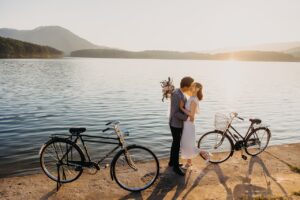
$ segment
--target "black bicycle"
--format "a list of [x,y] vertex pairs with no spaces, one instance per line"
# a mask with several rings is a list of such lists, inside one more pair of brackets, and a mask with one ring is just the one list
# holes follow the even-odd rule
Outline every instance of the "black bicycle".
[[[111,121],[105,125],[110,126],[102,131],[105,132],[111,130],[118,136],[116,137],[96,136],[81,134],[87,130],[84,128],[70,128],[69,131],[72,134],[56,134],[50,135],[51,139],[42,146],[39,153],[41,167],[45,174],[51,179],[57,182],[57,189],[64,183],[69,183],[78,179],[81,175],[84,169],[96,172],[100,169],[100,164],[110,155],[120,147],[122,149],[114,155],[110,165],[110,173],[112,180],[115,180],[119,186],[126,190],[135,192],[145,190],[153,184],[159,175],[159,162],[156,156],[152,151],[145,147],[137,145],[131,145],[127,146],[125,142],[124,136],[130,135],[128,131],[122,131],[119,126],[119,122],[115,121]],[[96,163],[92,161],[88,152],[85,142],[90,142],[110,144],[115,144],[118,145]],[[76,145],[81,141],[81,145]],[[84,149],[85,155],[83,152]]]
[[[229,118],[225,115],[220,114],[216,114],[215,119],[215,130],[206,133],[199,139],[198,144],[198,148],[207,151],[210,155],[210,163],[221,163],[225,161],[233,155],[234,151],[241,150],[242,157],[245,161],[248,157],[242,153],[245,151],[248,155],[255,156],[259,154],[264,151],[267,147],[271,136],[271,132],[267,126],[258,126],[263,122],[259,119],[248,119],[251,123],[244,137],[231,125],[235,118],[242,120],[244,120],[243,118],[239,117],[237,113],[231,113]],[[234,133],[230,131],[232,129]]]

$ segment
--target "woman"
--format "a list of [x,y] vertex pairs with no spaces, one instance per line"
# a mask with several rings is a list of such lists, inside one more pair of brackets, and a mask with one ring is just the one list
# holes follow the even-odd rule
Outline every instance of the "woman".
[[205,160],[209,160],[209,155],[206,151],[202,151],[196,147],[196,145],[195,122],[194,124],[196,114],[199,114],[199,101],[201,101],[203,97],[202,90],[202,85],[199,83],[195,82],[191,87],[190,92],[190,97],[186,103],[184,109],[184,103],[180,101],[180,109],[189,116],[188,120],[184,122],[182,135],[181,142],[181,156],[183,159],[187,159],[187,164],[186,162],[185,168],[192,166],[192,161],[191,159],[199,155],[203,157]]

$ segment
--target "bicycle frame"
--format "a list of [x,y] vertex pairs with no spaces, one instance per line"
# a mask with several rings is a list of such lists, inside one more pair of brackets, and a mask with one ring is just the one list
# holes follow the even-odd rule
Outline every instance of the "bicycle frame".
[[[118,138],[113,137],[95,136],[84,134],[75,135],[61,134],[54,134],[50,136],[52,137],[63,136],[68,136],[68,139],[75,143],[77,143],[79,140],[82,144],[84,149],[84,152],[88,159],[87,162],[92,162],[92,161],[85,142],[98,143],[110,144],[114,144],[118,146],[115,147],[104,156],[98,161],[97,162],[98,166],[100,164],[115,151],[120,148],[125,148],[124,140],[121,135],[121,138],[117,137]],[[61,159],[62,160],[63,159],[65,155],[67,155],[71,149],[68,149],[64,156]],[[111,140],[116,140],[119,142],[114,142]],[[106,141],[97,140],[95,139],[101,139]],[[86,139],[82,138],[84,137],[88,139]],[[75,139],[72,138],[76,137],[75,138]]]
[[[245,135],[246,136],[243,136],[231,125],[234,119],[237,118],[241,120],[245,120],[244,119],[240,117],[239,118],[237,113],[234,112],[230,114],[231,118],[230,117],[230,121],[227,126],[227,127],[223,133],[224,134],[230,133],[228,134],[230,138],[234,138],[233,139],[236,144],[239,140],[241,138],[244,143],[245,140],[252,131],[253,131],[254,127],[254,123],[252,122],[249,127]],[[235,134],[231,132],[230,131],[231,128],[236,134]],[[239,135],[236,135],[237,134]],[[222,143],[222,140],[221,141]]]
[[[100,136],[85,134],[80,134],[87,130],[84,128],[70,128],[69,130],[70,134],[53,134],[50,136],[50,140],[43,144],[39,153],[41,166],[46,175],[51,179],[57,182],[57,191],[62,184],[74,181],[81,176],[84,169],[87,168],[92,175],[101,169],[100,165],[107,158],[111,159],[110,169],[110,173],[112,180],[116,180],[117,184],[122,188],[129,191],[141,191],[151,186],[158,177],[159,169],[159,161],[152,151],[145,147],[133,144],[128,146],[126,143],[124,137],[129,135],[127,131],[123,131],[120,129],[118,121],[111,121],[106,124],[106,126],[111,125],[102,131],[102,133],[112,129],[116,137],[106,135]],[[124,162],[128,164],[127,166],[137,172],[140,167],[136,164],[140,162],[136,160],[135,154],[135,150],[140,150],[147,155],[151,156],[151,159],[154,159],[156,165],[155,176],[141,187],[133,187],[122,183],[117,175],[116,166],[119,168],[123,166]],[[87,142],[117,145],[97,161],[93,162],[87,147]],[[46,164],[45,158],[51,158],[54,162],[51,166],[50,173]],[[145,176],[141,175],[141,178],[148,176],[148,171],[145,171]],[[66,174],[74,174],[71,178],[67,178]],[[57,175],[53,173],[53,165],[57,165],[54,170]],[[122,162],[122,166],[119,166],[118,162]],[[120,148],[120,150],[115,153],[113,152]],[[143,158],[143,154],[139,157]],[[77,173],[72,173],[72,170]],[[115,155],[109,156],[114,153]],[[131,155],[132,150],[133,154]]]
[[[254,123],[251,123],[245,135],[246,136],[242,136],[231,124],[231,122],[228,127],[224,132],[225,133],[229,133],[230,137],[233,138],[234,141],[237,142],[240,137],[244,142],[245,140],[252,131],[254,129],[253,124]],[[238,136],[231,132],[230,131],[231,128],[237,135],[238,133]]]

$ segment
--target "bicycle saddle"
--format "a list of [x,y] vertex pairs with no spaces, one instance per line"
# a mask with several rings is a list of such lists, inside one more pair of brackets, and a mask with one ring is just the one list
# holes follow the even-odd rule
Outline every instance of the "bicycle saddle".
[[260,124],[262,121],[260,119],[256,118],[252,119],[249,119],[250,122],[256,124]]
[[70,128],[69,131],[71,134],[77,134],[77,135],[86,131],[86,128]]

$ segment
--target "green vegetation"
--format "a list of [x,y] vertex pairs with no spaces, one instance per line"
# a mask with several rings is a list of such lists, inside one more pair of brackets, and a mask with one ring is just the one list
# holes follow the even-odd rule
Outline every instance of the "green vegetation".
[[256,196],[258,197],[249,198],[247,199],[260,200],[287,200],[291,198],[287,197],[279,196],[268,197],[260,196]]
[[297,48],[293,48],[286,51],[286,53],[290,54],[296,57],[300,57],[300,47],[295,47]]
[[291,171],[295,172],[296,173],[300,173],[300,168],[299,167],[288,164],[287,164]]
[[0,37],[0,58],[53,58],[62,57],[64,53],[60,51],[51,47],[46,46],[42,46],[30,43],[12,39]]
[[105,58],[124,58],[147,59],[176,59],[199,60],[229,60],[252,61],[274,61],[295,62],[299,62],[300,58],[295,57],[289,54],[277,52],[255,51],[241,51],[225,53],[214,54],[210,54],[191,52],[162,51],[153,50],[151,51],[140,51],[138,52],[121,50],[111,49],[87,49],[81,50],[71,52],[71,57],[82,57]]
[[300,196],[300,191],[296,192],[293,192],[293,195],[298,196]]
[[84,50],[80,50],[71,52],[71,56],[74,57],[86,57],[107,58],[132,58],[153,59],[206,59],[210,56],[209,54],[205,54],[189,52],[164,51],[153,50],[151,51],[142,51],[138,52],[122,50],[112,49],[86,49]]

